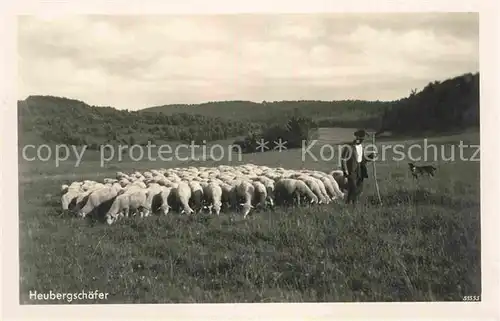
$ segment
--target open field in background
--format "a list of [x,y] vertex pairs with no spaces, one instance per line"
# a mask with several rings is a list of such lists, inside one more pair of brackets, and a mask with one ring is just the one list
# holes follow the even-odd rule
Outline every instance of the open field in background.
[[[204,166],[218,165],[227,162],[134,162],[125,158],[123,162],[112,162],[104,168],[99,167],[99,155],[94,151],[87,151],[80,167],[76,168],[70,159],[57,168],[51,163],[20,161],[19,191],[20,201],[20,303],[36,303],[28,300],[29,290],[71,292],[97,290],[110,293],[108,301],[96,301],[101,303],[234,302],[389,301],[462,300],[463,295],[481,295],[480,254],[480,162],[456,162],[428,161],[438,167],[435,179],[413,180],[408,172],[407,161],[395,162],[390,159],[377,163],[377,174],[383,205],[378,205],[371,166],[360,206],[356,210],[339,203],[295,209],[278,209],[274,212],[254,212],[244,221],[235,213],[223,213],[218,217],[203,215],[190,218],[173,212],[166,217],[131,218],[110,226],[60,215],[59,185],[75,180],[113,177],[116,172],[197,165]],[[327,162],[307,160],[302,162],[300,149],[242,155],[242,161],[229,164],[249,163],[290,168],[308,168],[329,171],[337,167],[338,159]],[[476,131],[464,134],[430,139],[431,143],[448,148],[462,140],[466,143],[479,144],[479,135]],[[322,142],[350,141],[353,133],[349,131],[322,131],[319,136]],[[393,143],[422,143],[423,137],[411,141]],[[319,145],[311,151],[318,153]]]

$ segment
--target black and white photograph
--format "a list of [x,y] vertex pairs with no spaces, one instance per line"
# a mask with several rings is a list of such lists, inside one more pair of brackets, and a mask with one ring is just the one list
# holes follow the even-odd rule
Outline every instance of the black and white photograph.
[[362,12],[274,12],[114,14],[85,12],[53,15],[28,12],[15,15],[15,97],[17,124],[3,140],[17,138],[17,170],[2,168],[18,178],[16,199],[2,199],[18,205],[18,253],[19,292],[9,293],[20,306],[180,304],[458,302],[472,306],[484,301],[484,213],[482,181],[490,174],[481,166],[483,134],[480,119],[491,117],[483,111],[483,70],[489,66],[480,61],[480,12]]

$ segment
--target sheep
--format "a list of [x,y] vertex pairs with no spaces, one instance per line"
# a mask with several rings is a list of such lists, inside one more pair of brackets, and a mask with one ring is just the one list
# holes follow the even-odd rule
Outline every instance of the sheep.
[[129,179],[125,178],[121,178],[118,183],[122,186],[120,187],[125,187],[131,183]]
[[73,209],[73,211],[78,212],[80,208],[84,206],[88,199],[89,195],[93,192],[105,187],[106,186],[111,188],[112,184],[106,185],[100,184],[96,184],[83,191],[81,191],[78,195],[76,199],[75,205]]
[[66,184],[62,184],[61,187],[61,195],[67,192],[67,191],[69,187],[70,186]]
[[322,180],[319,179],[311,176],[309,176],[311,180],[315,181],[317,184],[323,196],[326,200],[326,204],[329,204],[331,201],[331,199]]
[[208,205],[207,207],[211,214],[212,210],[212,208],[215,212],[215,214],[219,215],[220,213],[221,208],[222,204],[222,189],[219,184],[215,183],[216,182],[211,182],[203,189],[203,193]]
[[285,178],[280,180],[276,183],[275,190],[275,201],[280,204],[288,202],[293,202],[294,197],[299,207],[300,205],[300,197],[305,196],[309,198],[311,204],[319,203],[318,198],[312,190],[308,187],[306,183],[300,180],[296,179],[291,179]]
[[119,216],[128,217],[132,211],[133,216],[139,211],[141,218],[149,216],[149,210],[146,203],[147,201],[147,191],[143,189],[131,189],[131,190],[117,196],[114,200],[109,210],[105,215],[106,221],[109,224],[111,224],[117,220]]
[[125,179],[130,180],[130,176],[122,172],[117,172],[116,175],[116,179],[121,180],[121,179]]
[[323,204],[328,202],[321,190],[318,184],[315,180],[308,176],[299,176],[296,180],[302,181],[306,184],[313,193],[317,196],[319,200],[319,204]]
[[[103,202],[113,198],[116,203],[115,208],[109,214],[110,221],[131,211],[141,210],[141,215],[146,216],[159,210],[166,215],[174,205],[184,214],[198,213],[205,208],[219,215],[221,210],[230,209],[241,210],[245,219],[254,207],[263,208],[299,198],[297,204],[302,203],[300,197],[307,198],[309,203],[326,204],[334,200],[344,198],[345,180],[342,171],[337,170],[327,173],[317,170],[276,168],[248,163],[236,166],[221,165],[210,167],[199,167],[191,166],[184,168],[152,169],[141,172],[137,171],[128,174],[121,172],[116,172],[116,178],[104,178],[101,183],[90,180],[61,185],[61,201],[63,209],[68,209],[71,203],[79,216],[83,216]],[[135,199],[130,203],[132,194]],[[127,203],[128,209],[123,209]]]
[[146,217],[150,215],[150,211],[146,203],[147,194],[147,190],[143,189],[139,189],[132,191],[129,193],[126,192],[125,194],[129,194],[130,199],[129,210],[130,212],[131,210],[134,215],[138,212],[140,213],[140,217]]
[[121,185],[116,183],[109,187],[105,187],[95,191],[90,194],[87,201],[83,207],[78,211],[78,216],[84,218],[89,213],[100,206],[102,204],[112,199],[117,196],[120,191],[122,191]]
[[334,170],[329,173],[329,174],[337,183],[341,191],[342,191],[345,193],[347,190],[347,177],[345,177],[343,171],[341,170]]
[[151,172],[150,173],[154,176],[152,177],[156,176],[160,176],[164,175],[159,171],[161,170],[157,170],[153,169],[149,171]]
[[180,213],[184,213],[188,215],[189,215],[195,212],[194,211],[189,205],[189,201],[191,197],[191,190],[189,186],[186,182],[182,181],[181,181],[175,189],[176,196],[178,201],[179,201],[182,208],[182,212]]
[[116,221],[120,215],[126,217],[130,216],[129,215],[130,195],[128,194],[119,194],[121,195],[117,195],[112,204],[110,208],[105,215],[105,218],[108,225],[110,225]]
[[156,181],[159,185],[164,186],[171,186],[172,183],[173,185],[173,182],[165,177],[161,177],[160,179]]
[[102,187],[104,187],[104,184],[93,181],[87,180],[85,180],[81,186],[81,189],[84,191],[86,191],[92,188],[97,185],[97,186]]
[[231,185],[227,183],[223,183],[220,185],[222,192],[222,194],[221,201],[225,207],[229,209],[229,208],[236,209],[237,204],[237,200],[236,187]]
[[141,180],[137,180],[133,182],[126,187],[127,188],[129,188],[133,186],[136,186],[140,188],[145,189],[147,188],[146,184]]
[[147,195],[146,200],[146,206],[153,214],[157,206],[155,206],[160,200],[161,202],[161,196],[162,186],[157,183],[150,183],[146,190]]
[[322,176],[324,177],[319,178],[323,183],[328,193],[332,200],[338,199],[342,199],[344,198],[344,194],[340,189],[337,182],[332,178],[331,180],[326,176]]
[[172,189],[171,187],[161,186],[161,190],[160,195],[162,202],[161,207],[160,205],[161,212],[165,215],[167,215],[169,212],[170,208],[169,201],[171,194]]
[[246,218],[252,208],[253,208],[252,201],[254,197],[254,191],[255,189],[253,185],[249,182],[245,180],[243,180],[236,186],[236,190],[238,198],[242,198],[244,200],[243,203],[239,203],[242,207],[243,213],[243,217]]
[[267,195],[267,201],[272,209],[274,207],[274,203],[273,198],[274,200],[274,194],[275,184],[273,180],[269,180],[271,181],[267,181],[264,183],[263,184],[266,189]]
[[63,194],[61,197],[61,204],[63,212],[63,213],[67,212],[78,196],[81,191],[81,185],[84,183],[78,182],[74,182],[69,185],[65,184],[61,186],[61,190]]
[[253,181],[252,186],[253,184],[254,190],[254,202],[256,205],[256,207],[258,207],[262,209],[265,209],[267,204],[268,199],[267,190],[263,183],[259,181]]
[[203,206],[203,199],[204,191],[202,187],[198,181],[193,180],[188,183],[189,186],[191,190],[191,201],[193,205],[193,210],[197,213],[198,213],[202,210]]

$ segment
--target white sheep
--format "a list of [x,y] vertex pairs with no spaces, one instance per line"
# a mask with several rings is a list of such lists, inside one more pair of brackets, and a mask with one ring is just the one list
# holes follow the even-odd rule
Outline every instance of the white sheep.
[[344,199],[344,194],[340,189],[336,181],[335,181],[332,176],[331,181],[328,177],[328,176],[324,176],[320,178],[319,178],[323,183],[328,193],[332,200],[340,199]]
[[221,208],[222,204],[222,193],[223,193],[222,189],[220,185],[214,182],[212,182],[207,185],[206,186],[203,190],[204,197],[207,202],[207,207],[211,213],[213,208],[215,212],[215,214],[219,215],[220,213]]
[[203,203],[204,191],[202,187],[198,181],[193,180],[188,183],[188,184],[191,190],[191,201],[193,205],[192,209],[196,212],[194,213],[198,213],[202,210],[203,206]]
[[244,180],[243,179],[236,187],[236,189],[237,195],[239,199],[243,199],[243,202],[239,204],[242,206],[243,215],[244,219],[249,213],[252,208],[253,208],[252,201],[254,197],[254,188],[253,184],[248,181]]
[[301,175],[296,179],[305,183],[306,183],[310,190],[317,196],[319,200],[319,204],[323,204],[328,203],[328,201],[324,194],[322,192],[316,180],[310,177],[305,175]]
[[112,199],[118,195],[118,193],[122,191],[121,185],[116,183],[109,187],[105,187],[95,191],[90,194],[85,204],[78,212],[78,216],[84,218],[87,214],[91,212],[102,204]]
[[223,183],[220,185],[222,192],[221,202],[228,208],[236,209],[238,204],[237,199],[236,187],[227,183]]
[[147,191],[144,189],[130,189],[130,190],[119,195],[114,199],[112,204],[105,216],[107,224],[111,224],[117,220],[119,216],[129,217],[131,213],[133,215],[140,213],[141,218],[149,215],[149,211],[147,208],[146,199],[147,201]]
[[95,191],[96,191],[105,187],[110,187],[114,184],[108,183],[106,185],[102,184],[99,183],[89,187],[88,186],[86,190],[82,190],[78,195],[76,199],[75,205],[73,211],[78,212],[86,203],[90,194]]
[[160,202],[158,201],[162,199],[160,195],[162,190],[162,186],[157,183],[150,183],[147,188],[146,191],[146,196],[147,194],[146,201],[146,206],[151,213],[154,213],[156,206],[154,206]]
[[69,210],[70,205],[72,205],[82,190],[81,188],[82,182],[74,182],[69,185],[65,184],[61,186],[61,190],[63,194],[61,197],[61,204],[63,212],[65,212]]
[[330,172],[329,175],[334,178],[334,179],[337,183],[341,191],[342,191],[345,193],[347,190],[347,179],[344,175],[343,171],[341,170],[334,170]]
[[258,207],[262,209],[265,209],[268,201],[268,197],[267,190],[264,184],[259,181],[253,181],[254,193],[254,202],[252,203],[256,204],[256,207]]
[[184,213],[188,215],[189,215],[195,212],[194,211],[189,205],[189,201],[191,197],[191,190],[189,186],[186,182],[181,181],[175,189],[175,193],[176,197],[182,208],[182,212],[180,213]]
[[311,204],[319,203],[318,197],[315,194],[307,185],[306,183],[300,180],[296,179],[291,179],[285,178],[278,181],[275,186],[275,201],[280,204],[287,202],[293,203],[294,199],[300,207],[300,198],[303,196],[309,198]]
[[167,215],[169,213],[170,207],[169,201],[172,189],[171,187],[161,186],[161,191],[160,195],[161,197],[162,203],[160,207],[161,211],[164,215]]

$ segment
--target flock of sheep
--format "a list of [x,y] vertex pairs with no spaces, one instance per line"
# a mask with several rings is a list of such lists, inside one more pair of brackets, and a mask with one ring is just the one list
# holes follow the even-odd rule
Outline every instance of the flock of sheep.
[[186,214],[199,213],[205,211],[219,215],[221,211],[240,211],[244,218],[254,209],[272,208],[277,205],[300,205],[302,201],[311,204],[325,204],[344,198],[346,180],[341,170],[335,170],[330,173],[307,169],[296,170],[247,164],[238,166],[196,167],[178,168],[151,170],[142,173],[138,172],[129,175],[121,172],[116,173],[116,178],[105,178],[102,183],[88,180],[61,186],[62,192],[61,203],[64,212],[70,211],[81,217],[86,216],[107,202],[108,206],[104,216],[108,225],[120,218],[135,215],[146,217],[153,213],[169,214],[170,209]]

